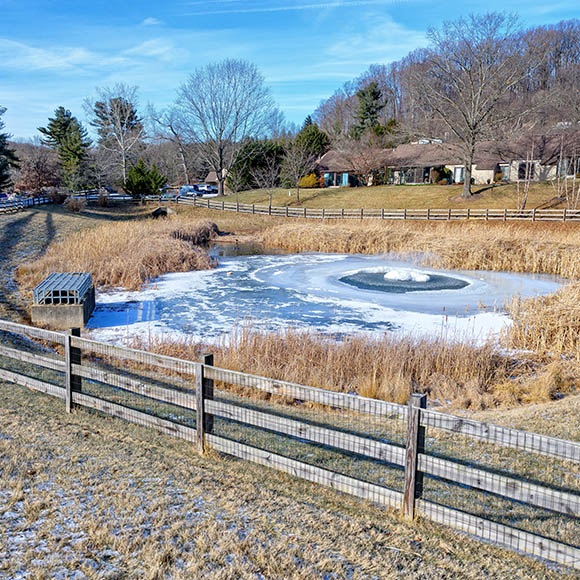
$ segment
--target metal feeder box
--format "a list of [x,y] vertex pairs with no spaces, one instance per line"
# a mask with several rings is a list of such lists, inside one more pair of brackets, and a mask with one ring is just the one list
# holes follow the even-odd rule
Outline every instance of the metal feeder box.
[[31,318],[33,323],[46,325],[58,329],[83,328],[93,312],[95,305],[95,292],[90,273],[52,273],[33,290],[33,304],[31,308]]

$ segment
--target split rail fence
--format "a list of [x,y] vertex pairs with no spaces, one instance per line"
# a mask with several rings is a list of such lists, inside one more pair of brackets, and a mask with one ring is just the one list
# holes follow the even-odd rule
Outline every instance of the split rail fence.
[[281,216],[285,217],[323,219],[363,219],[452,221],[459,220],[508,221],[516,220],[525,221],[549,221],[576,222],[580,221],[580,209],[471,209],[355,209],[335,209],[296,207],[281,207],[229,202],[199,198],[178,198],[177,203],[210,209],[250,214]]
[[30,198],[0,199],[0,213],[12,213],[20,211],[26,208],[47,204],[52,202],[49,198],[41,197],[32,197]]
[[423,517],[471,534],[495,544],[580,569],[580,443],[459,417],[426,409],[426,395],[412,395],[408,406],[296,384],[213,366],[213,355],[205,355],[195,362],[81,338],[78,328],[64,334],[0,320],[0,378],[6,390],[12,382],[64,400],[66,412],[77,405],[193,442],[201,453],[208,446],[220,452],[263,465],[403,512],[405,518]]

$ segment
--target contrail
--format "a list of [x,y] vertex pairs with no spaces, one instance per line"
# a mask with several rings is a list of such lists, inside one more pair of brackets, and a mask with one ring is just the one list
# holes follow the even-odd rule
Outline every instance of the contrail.
[[[190,13],[188,15],[196,16],[207,15],[230,14],[265,13],[319,9],[330,8],[351,7],[392,4],[400,2],[400,0],[356,0],[352,1],[342,0],[336,0],[336,1],[317,3],[290,5],[273,7],[237,8],[227,8],[212,10],[207,10]],[[224,0],[230,3],[236,2],[238,0]]]

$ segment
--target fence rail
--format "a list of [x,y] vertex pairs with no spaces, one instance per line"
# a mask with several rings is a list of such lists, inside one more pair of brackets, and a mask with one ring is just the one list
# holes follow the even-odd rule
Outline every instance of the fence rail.
[[[580,569],[580,485],[580,443],[435,412],[425,408],[426,395],[414,395],[408,406],[390,403],[215,367],[212,355],[204,355],[200,361],[190,361],[81,338],[75,330],[67,335],[0,320],[0,380],[25,386],[64,400],[66,411],[78,405],[196,443],[200,453],[208,446],[227,454],[276,469],[392,508],[401,509],[408,519],[419,515],[503,546]],[[477,494],[477,513],[435,500],[446,496],[432,493],[446,484],[458,493]],[[524,512],[533,529],[517,527],[520,516],[506,522],[504,513],[494,518],[483,508],[509,501]],[[389,472],[391,485],[361,477],[348,470],[372,461],[372,472]],[[336,453],[332,462],[307,461],[308,454],[291,457],[294,446]],[[308,417],[293,414],[288,404],[314,406]],[[542,480],[543,471],[572,477],[560,482]],[[465,438],[468,455],[465,459],[451,456]],[[261,434],[263,444],[255,445],[239,429]],[[500,467],[487,465],[486,458],[499,455]],[[521,468],[529,458],[536,471]],[[549,533],[545,523],[552,518],[557,520]],[[220,421],[228,423],[230,431],[220,431]],[[560,529],[573,536],[560,537]],[[559,525],[557,518],[565,518],[565,525]],[[258,402],[268,396],[267,404]]]
[[20,211],[26,208],[52,203],[51,199],[44,197],[32,197],[28,198],[20,198],[10,199],[6,198],[0,199],[0,213],[12,213]]
[[549,221],[576,222],[580,221],[580,209],[456,209],[340,209],[284,207],[239,203],[197,198],[190,199],[178,197],[177,202],[181,204],[217,210],[258,215],[269,215],[286,217],[320,219],[360,219],[405,220],[452,221],[461,220],[506,221]]

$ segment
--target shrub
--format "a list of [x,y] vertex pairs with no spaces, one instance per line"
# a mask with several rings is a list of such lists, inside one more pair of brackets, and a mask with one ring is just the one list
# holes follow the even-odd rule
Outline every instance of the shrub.
[[128,171],[126,183],[124,186],[125,190],[134,198],[139,199],[149,195],[158,195],[160,190],[167,182],[167,178],[159,173],[154,164],[150,170],[146,166],[141,158],[138,163]]
[[86,206],[86,200],[82,198],[68,197],[64,203],[64,207],[70,211],[75,212],[73,213],[78,213],[83,210]]
[[99,190],[99,195],[97,203],[99,207],[108,207],[109,205],[109,195],[107,191],[103,189]]
[[315,174],[313,173],[302,177],[299,181],[298,186],[302,188],[315,188],[319,186],[319,181]]

